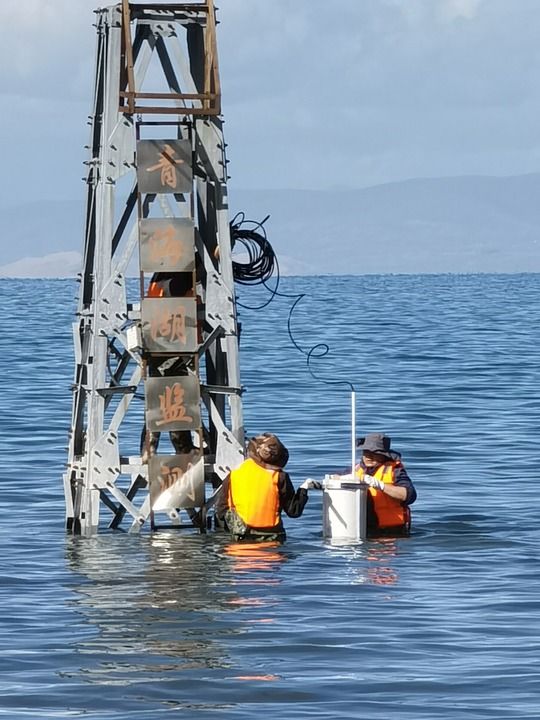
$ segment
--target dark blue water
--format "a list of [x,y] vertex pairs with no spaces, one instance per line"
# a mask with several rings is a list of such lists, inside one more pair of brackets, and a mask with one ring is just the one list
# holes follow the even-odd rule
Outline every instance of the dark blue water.
[[[286,522],[289,539],[281,548],[241,549],[219,536],[166,531],[152,535],[103,534],[90,540],[65,536],[62,478],[71,408],[73,283],[69,281],[0,281],[2,328],[0,335],[1,437],[0,715],[9,718],[153,719],[164,717],[247,719],[263,714],[285,718],[532,719],[540,718],[540,545],[538,492],[540,411],[540,275],[525,275],[328,277],[287,279],[280,288],[287,293],[307,293],[290,320],[295,340],[306,352],[317,342],[327,342],[331,352],[312,365],[320,376],[354,382],[358,398],[358,432],[386,431],[401,452],[420,495],[413,513],[413,537],[341,547],[326,546],[321,537],[321,497],[313,491],[304,517]],[[276,431],[291,450],[289,469],[295,483],[347,465],[349,454],[349,394],[347,388],[314,381],[306,368],[306,357],[292,347],[286,330],[291,298],[278,298],[262,312],[242,311],[242,368],[247,432]],[[260,297],[245,290],[240,299],[253,303]]]

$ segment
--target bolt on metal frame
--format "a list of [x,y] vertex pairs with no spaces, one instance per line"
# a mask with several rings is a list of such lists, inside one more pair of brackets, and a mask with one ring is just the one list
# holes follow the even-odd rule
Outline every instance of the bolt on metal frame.
[[[138,532],[147,520],[156,528],[157,506],[170,524],[181,525],[177,508],[187,508],[202,531],[206,526],[206,512],[221,481],[245,456],[236,313],[229,227],[226,154],[220,112],[220,93],[213,0],[172,4],[136,4],[123,0],[121,4],[95,11],[97,38],[93,112],[89,119],[90,129],[84,252],[76,321],[73,325],[75,364],[71,431],[64,483],[67,531],[88,536],[99,530],[101,505],[112,513],[108,527],[118,528],[128,515],[130,532]],[[146,458],[138,445],[143,427],[162,430],[162,439],[183,427],[194,439],[193,457],[171,454]],[[148,297],[149,272],[179,270],[193,279],[190,298]],[[160,500],[166,491],[178,491],[168,505]],[[140,283],[125,277],[135,265]],[[212,486],[210,498],[205,497],[208,484]],[[153,244],[149,261],[149,237]]]

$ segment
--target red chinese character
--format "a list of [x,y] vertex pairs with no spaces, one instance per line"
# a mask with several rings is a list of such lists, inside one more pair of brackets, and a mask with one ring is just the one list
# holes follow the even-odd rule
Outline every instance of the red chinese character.
[[161,170],[161,185],[167,185],[174,189],[177,184],[177,178],[176,165],[185,163],[183,159],[175,159],[176,151],[167,143],[160,154],[160,158],[157,164],[151,167],[147,168],[147,172],[152,172],[157,170]]
[[162,420],[156,422],[157,427],[166,424],[179,421],[188,423],[192,422],[193,418],[187,415],[184,403],[184,389],[180,383],[175,383],[174,385],[165,387],[165,392],[159,395],[160,403],[160,409]]
[[186,335],[185,313],[183,308],[178,308],[173,314],[166,311],[152,318],[150,325],[150,331],[152,339],[156,341],[158,337],[163,338],[170,342],[180,341],[184,346],[187,340]]
[[155,262],[163,260],[168,260],[175,266],[183,255],[182,243],[176,235],[174,225],[167,225],[166,227],[155,231],[149,238],[149,251],[151,260]]
[[165,465],[161,465],[161,486],[162,490],[166,489],[170,487],[180,478],[184,475],[184,471],[179,467],[169,467]]

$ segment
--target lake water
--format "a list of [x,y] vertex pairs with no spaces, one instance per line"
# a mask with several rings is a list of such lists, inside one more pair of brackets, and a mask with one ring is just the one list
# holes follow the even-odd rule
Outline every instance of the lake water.
[[[285,278],[279,290],[287,294],[306,293],[291,317],[292,337],[305,352],[321,341],[330,347],[327,355],[310,363],[318,377],[352,382],[357,392],[358,434],[385,430],[401,453],[418,490],[411,538],[368,542],[348,547],[329,546],[321,539],[321,493],[312,492],[303,518],[286,521],[288,540],[282,547],[258,548],[235,546],[221,535],[167,531],[137,536],[109,532],[89,539],[65,535],[62,478],[71,408],[72,355],[71,329],[77,285],[70,281],[0,281],[2,328],[0,336],[1,437],[0,716],[17,719],[85,717],[94,720],[153,719],[178,716],[232,720],[257,717],[310,718],[536,720],[540,717],[540,547],[538,483],[540,416],[540,274]],[[293,298],[278,297],[262,311],[242,310],[241,360],[247,433],[275,431],[290,449],[289,470],[294,483],[346,466],[349,459],[349,389],[313,379],[306,366],[306,356],[292,346],[286,326]],[[255,306],[262,293],[241,287],[241,301]]]

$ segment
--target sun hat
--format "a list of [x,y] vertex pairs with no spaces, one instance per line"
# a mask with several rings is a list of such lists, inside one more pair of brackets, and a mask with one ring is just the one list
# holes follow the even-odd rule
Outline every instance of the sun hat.
[[371,433],[357,440],[357,446],[363,450],[380,455],[390,459],[396,459],[401,457],[400,453],[391,450],[391,438],[383,433]]
[[248,456],[255,460],[271,467],[284,468],[288,461],[289,457],[289,452],[277,436],[271,433],[264,433],[255,437],[251,438],[248,444]]

